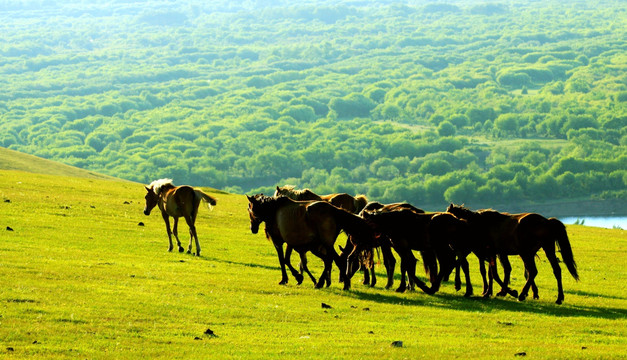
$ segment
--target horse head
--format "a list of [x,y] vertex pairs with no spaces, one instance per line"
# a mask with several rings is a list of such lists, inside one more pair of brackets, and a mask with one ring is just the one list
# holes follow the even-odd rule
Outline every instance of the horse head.
[[151,210],[158,204],[159,197],[158,196],[154,191],[153,187],[151,186],[145,186],[147,193],[145,197],[145,207],[143,211],[145,215],[150,215]]
[[264,221],[260,219],[258,214],[261,203],[258,199],[259,195],[264,196],[261,194],[254,196],[250,196],[246,195],[249,202],[248,209],[249,216],[250,220],[250,229],[253,234],[257,234],[259,229],[259,225]]

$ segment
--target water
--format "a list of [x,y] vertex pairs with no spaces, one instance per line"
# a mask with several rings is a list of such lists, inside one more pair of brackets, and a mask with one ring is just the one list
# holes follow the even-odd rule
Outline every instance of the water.
[[559,219],[565,224],[573,224],[577,223],[581,224],[583,220],[583,225],[588,226],[607,228],[619,228],[627,230],[627,217],[613,216],[606,217],[600,216],[583,216],[581,217],[565,217]]

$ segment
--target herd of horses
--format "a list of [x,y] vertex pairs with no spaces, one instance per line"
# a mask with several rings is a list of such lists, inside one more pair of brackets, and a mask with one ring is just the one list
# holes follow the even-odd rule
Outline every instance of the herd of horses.
[[[483,297],[493,296],[493,281],[502,287],[497,296],[512,295],[522,302],[532,289],[534,299],[538,299],[538,289],[535,283],[537,272],[535,257],[541,247],[544,251],[557,281],[558,294],[556,303],[561,304],[564,299],[560,262],[556,255],[556,244],[561,253],[562,260],[573,277],[578,280],[577,268],[564,224],[556,218],[547,218],[535,213],[510,214],[489,210],[473,211],[462,206],[452,204],[443,212],[426,212],[408,203],[382,204],[378,202],[369,202],[364,195],[334,194],[320,196],[307,189],[297,190],[291,186],[277,187],[273,197],[260,194],[247,197],[251,232],[256,235],[261,224],[265,222],[265,235],[273,244],[277,252],[282,275],[280,285],[288,282],[287,268],[300,285],[307,273],[317,288],[331,285],[331,270],[335,262],[339,270],[344,289],[350,289],[352,277],[360,268],[364,270],[364,283],[374,287],[376,280],[373,257],[374,249],[380,249],[387,275],[386,289],[393,286],[396,261],[393,249],[400,259],[401,283],[396,290],[400,292],[417,287],[428,294],[435,294],[455,269],[455,289],[461,289],[461,270],[464,274],[466,286],[465,296],[473,295],[467,256],[472,252],[478,259],[483,282]],[[190,229],[190,242],[187,251],[191,254],[192,240],[196,243],[196,254],[200,256],[200,248],[194,224],[200,201],[213,205],[217,201],[200,190],[185,186],[175,187],[170,179],[161,179],[147,186],[145,215],[158,205],[164,219],[172,252],[172,233],[176,239],[180,250],[184,251],[178,238],[177,227],[178,217],[184,217]],[[526,281],[520,293],[509,287],[512,268],[508,258],[516,254],[523,260]],[[307,252],[320,258],[325,263],[322,273],[317,280],[307,267]],[[416,276],[416,260],[413,250],[420,253],[429,285]],[[347,233],[347,241],[338,254],[334,245],[341,231]],[[299,254],[300,262],[298,269],[292,266],[290,259],[294,250]],[[497,272],[497,258],[503,269],[503,280]],[[174,217],[174,229],[170,229],[169,216]]]

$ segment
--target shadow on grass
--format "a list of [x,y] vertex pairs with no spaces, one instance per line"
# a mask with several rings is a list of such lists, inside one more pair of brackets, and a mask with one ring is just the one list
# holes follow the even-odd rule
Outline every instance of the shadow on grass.
[[213,257],[210,257],[200,256],[204,259],[209,261],[223,263],[231,265],[235,265],[254,268],[259,268],[269,270],[278,271],[280,274],[280,266],[272,266],[264,265],[253,263],[248,263],[229,260],[222,259]]
[[627,309],[621,308],[612,308],[572,305],[565,303],[561,305],[542,303],[529,298],[521,303],[511,297],[505,298],[496,297],[487,299],[480,296],[475,296],[467,298],[461,295],[440,293],[428,295],[419,290],[409,295],[415,295],[416,298],[401,296],[390,290],[390,294],[374,293],[355,289],[346,292],[346,296],[351,296],[362,300],[390,304],[421,306],[430,306],[455,310],[471,311],[485,313],[496,311],[514,311],[564,317],[589,317],[607,319],[622,319],[627,318]]

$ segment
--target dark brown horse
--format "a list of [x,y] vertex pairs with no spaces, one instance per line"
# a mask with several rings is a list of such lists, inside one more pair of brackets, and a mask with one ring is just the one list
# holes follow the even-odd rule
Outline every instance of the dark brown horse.
[[[395,211],[385,212],[364,212],[364,218],[373,226],[375,231],[386,235],[390,240],[393,247],[401,258],[401,274],[407,273],[411,283],[415,284],[428,294],[432,294],[438,291],[442,278],[450,273],[455,263],[455,257],[450,245],[450,239],[461,237],[467,231],[466,223],[447,213],[417,213],[407,208]],[[440,265],[440,270],[434,280],[432,278],[432,285],[429,289],[425,283],[416,277],[415,272],[416,260],[411,250],[419,250],[427,254],[434,254],[425,258],[425,266],[431,269],[437,269],[436,258]],[[400,280],[404,283],[404,275]]]
[[[149,215],[152,209],[158,205],[165,223],[169,241],[169,251],[173,251],[172,234],[174,234],[178,246],[179,252],[183,252],[184,250],[178,237],[178,221],[179,217],[184,217],[189,228],[190,236],[190,240],[187,253],[191,253],[192,244],[192,240],[195,240],[196,250],[196,255],[199,256],[201,251],[195,225],[195,222],[200,202],[203,201],[211,205],[215,205],[217,200],[202,191],[185,185],[181,186],[174,186],[171,179],[162,179],[153,181],[150,185],[145,186],[146,190],[144,214]],[[170,216],[174,218],[173,230],[171,231],[169,219]]]
[[281,284],[287,283],[287,276],[282,245],[286,243],[300,253],[310,251],[323,260],[324,264],[324,270],[316,285],[319,288],[330,283],[330,274],[333,261],[340,267],[339,258],[334,248],[334,244],[338,235],[342,230],[349,234],[355,234],[366,239],[372,238],[374,236],[368,224],[361,218],[324,201],[295,201],[286,197],[270,197],[259,194],[253,197],[247,196],[249,203],[248,210],[250,218],[250,228],[252,233],[257,233],[261,223],[266,222],[266,234],[272,241],[277,251],[282,272]]
[[364,195],[358,195],[354,197],[346,193],[342,193],[323,195],[318,195],[308,189],[296,190],[292,185],[286,185],[282,187],[277,186],[274,195],[276,197],[285,196],[298,201],[312,200],[325,201],[329,202],[337,207],[344,209],[352,213],[357,214],[364,208],[368,201]]
[[[472,211],[464,207],[451,204],[447,210],[459,217],[466,219],[472,227],[473,231],[488,248],[501,258],[511,255],[519,255],[524,262],[526,282],[519,295],[518,299],[522,301],[527,297],[529,289],[533,287],[534,297],[538,296],[534,280],[537,274],[537,269],[535,263],[535,257],[538,250],[543,249],[553,269],[554,275],[557,281],[558,293],[556,303],[561,304],[564,299],[560,264],[556,256],[556,243],[560,250],[563,261],[574,278],[578,281],[577,267],[564,224],[556,218],[547,218],[535,213],[510,214],[489,210]],[[503,284],[504,289],[508,290],[509,274],[506,269]]]
[[[347,242],[340,255],[343,262],[347,261],[347,270],[346,277],[350,279],[359,268],[364,269],[364,279],[363,284],[373,287],[376,283],[376,275],[374,270],[373,251],[372,247],[358,250],[359,256],[351,258],[351,262],[348,262],[349,255],[355,248],[356,244],[364,243],[360,239],[356,239],[352,236],[347,239]],[[380,248],[382,253],[387,274],[387,279],[386,290],[393,286],[394,279],[394,272],[396,260],[391,251],[391,241],[385,235],[381,235],[377,239],[375,246]],[[364,212],[369,211],[389,212],[404,209],[408,209],[418,213],[424,213],[424,211],[408,203],[401,203],[383,204],[379,202],[369,202],[362,210],[359,215],[363,217]],[[404,286],[397,291],[405,291]],[[431,269],[425,268],[428,274]],[[423,259],[425,255],[423,252]]]
[[[318,195],[308,189],[297,190],[291,185],[286,185],[282,187],[276,187],[274,197],[284,196],[297,201],[327,201],[335,206],[356,214],[360,212],[367,203],[367,198],[363,195],[358,195],[354,197],[348,194],[343,193],[324,195]],[[305,253],[300,253],[301,263],[300,262],[301,273],[295,273],[291,264],[290,257],[291,259],[292,248],[288,245],[285,252],[285,262],[300,285],[303,279],[302,272],[306,272],[312,280],[314,279],[307,266],[307,259]],[[369,258],[363,260],[366,262],[373,262],[372,253]],[[341,273],[340,282],[343,278]]]

